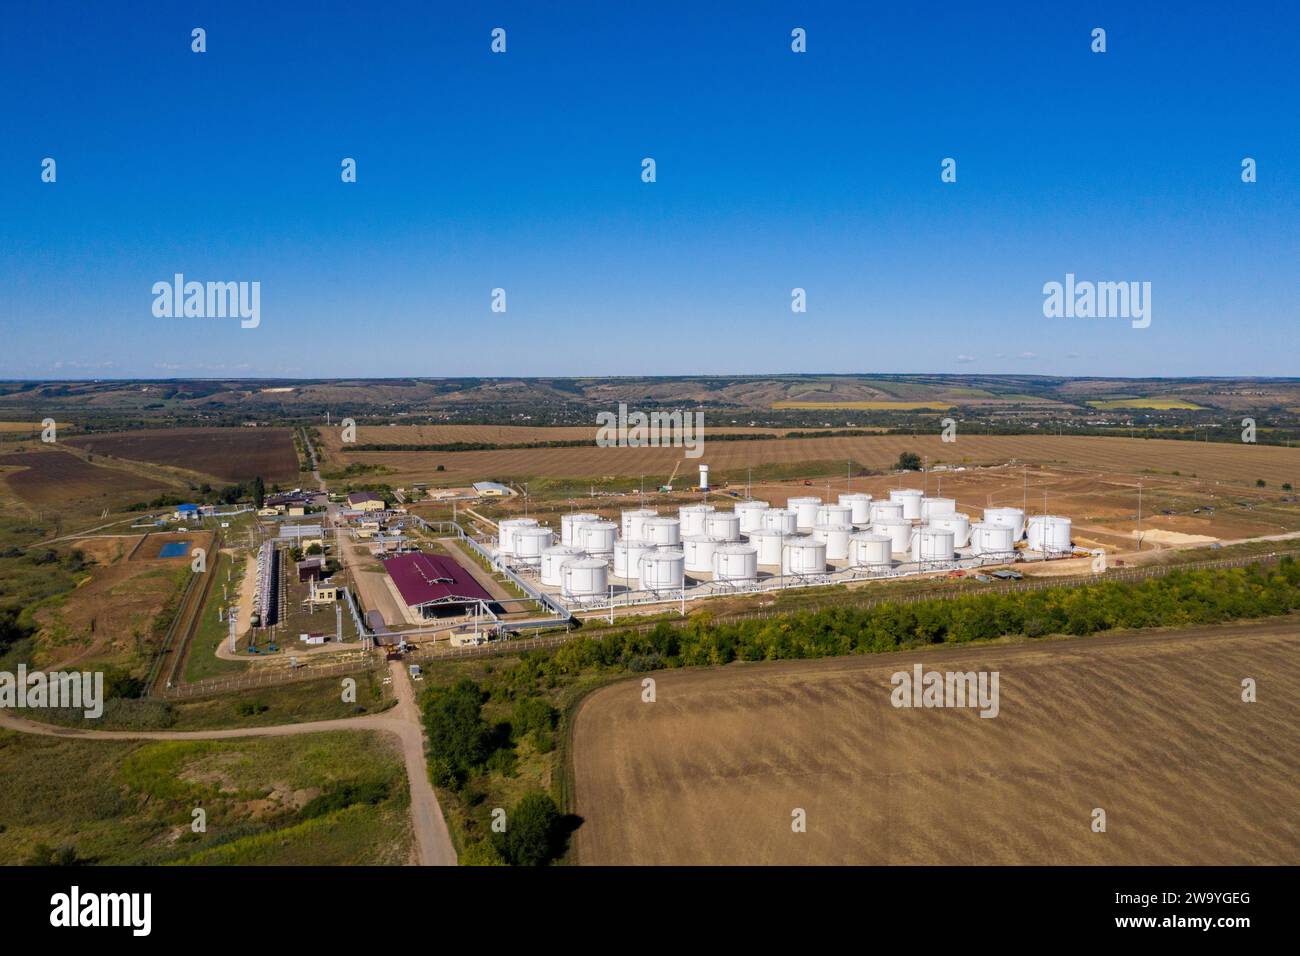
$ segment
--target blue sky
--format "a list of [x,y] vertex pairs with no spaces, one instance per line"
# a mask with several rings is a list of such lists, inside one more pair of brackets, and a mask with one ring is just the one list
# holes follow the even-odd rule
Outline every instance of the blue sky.
[[[1300,321],[1300,90],[1293,39],[1300,21],[1292,3],[891,4],[831,3],[312,3],[16,3],[7,4],[0,59],[0,323],[5,331],[0,376],[26,378],[291,376],[756,374],[786,372],[996,372],[1079,375],[1295,375]],[[1152,326],[1138,331],[1123,319],[1044,319],[1042,285],[1070,272],[1082,279],[1152,282]],[[151,285],[180,271],[189,279],[261,282],[261,326],[249,330],[226,318],[155,318]],[[790,312],[790,289],[807,289],[808,313]],[[790,52],[791,28],[807,29],[808,53]],[[1240,182],[1244,156],[1258,160],[1258,184]],[[357,159],[358,182],[340,182],[341,158]],[[507,29],[507,53],[490,53],[491,29]],[[191,53],[190,30],[206,28],[208,52]],[[957,183],[940,182],[942,158],[957,159]],[[1090,52],[1090,31],[1107,29],[1107,53]],[[41,183],[42,158],[56,158],[58,182]],[[641,159],[656,159],[658,182],[641,183]],[[490,312],[492,288],[506,289],[508,312]]]

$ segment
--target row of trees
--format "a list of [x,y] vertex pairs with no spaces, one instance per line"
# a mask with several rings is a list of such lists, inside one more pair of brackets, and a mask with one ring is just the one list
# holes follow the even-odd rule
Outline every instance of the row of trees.
[[671,667],[724,664],[734,661],[797,659],[895,651],[929,644],[962,643],[1011,635],[1033,638],[1053,634],[1085,635],[1113,629],[1187,626],[1285,614],[1300,608],[1300,564],[1288,557],[1271,567],[1257,564],[1240,568],[1180,570],[1140,582],[1112,582],[907,603],[888,602],[869,608],[842,607],[739,622],[716,622],[701,614],[679,629],[664,623],[645,633],[619,631],[600,638],[577,638],[554,650],[526,653],[515,667],[500,669],[494,677],[509,694],[524,697],[563,678],[594,670],[643,671]]

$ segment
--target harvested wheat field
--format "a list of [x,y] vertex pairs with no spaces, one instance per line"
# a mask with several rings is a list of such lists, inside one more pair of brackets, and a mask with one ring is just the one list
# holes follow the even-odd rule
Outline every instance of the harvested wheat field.
[[76,455],[60,450],[25,450],[0,456],[0,476],[11,491],[26,503],[41,506],[58,505],[65,506],[70,502],[99,507],[116,507],[135,498],[150,497],[168,489],[167,485],[120,468],[103,467],[89,463]]
[[[682,473],[689,475],[699,463],[710,464],[715,482],[745,482],[748,468],[784,467],[803,477],[843,475],[846,463],[877,470],[890,469],[904,451],[926,456],[931,465],[965,466],[1016,461],[1136,475],[1147,471],[1215,479],[1250,488],[1259,478],[1275,489],[1285,482],[1300,482],[1300,449],[1277,446],[1213,444],[1171,440],[1058,436],[968,436],[948,445],[936,435],[874,435],[704,443],[702,458],[686,460]],[[389,482],[424,481],[434,485],[461,485],[488,477],[526,479],[533,476],[592,479],[608,476],[645,477],[649,486],[667,477],[683,458],[683,448],[579,447],[443,452],[359,451],[327,440],[326,457],[331,469],[359,463],[385,467]]]
[[[657,673],[657,702],[642,703],[639,679],[594,692],[578,710],[573,741],[578,861],[585,864],[1300,864],[1300,669],[1300,617],[1265,622],[1057,641]],[[890,702],[890,675],[920,662],[928,670],[998,670],[1001,712],[990,720],[964,709],[895,709]],[[1258,703],[1241,702],[1241,680],[1258,681]],[[1094,807],[1107,812],[1106,833],[1090,829]],[[807,832],[792,833],[793,809],[806,810]]]
[[247,481],[260,476],[268,483],[297,481],[299,464],[290,428],[212,428],[141,429],[137,431],[77,436],[66,442],[91,453],[181,468],[230,482]]

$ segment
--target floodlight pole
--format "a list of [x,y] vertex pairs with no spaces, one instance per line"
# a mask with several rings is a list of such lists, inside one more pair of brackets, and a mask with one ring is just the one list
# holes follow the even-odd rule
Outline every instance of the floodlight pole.
[[1137,550],[1140,551],[1142,544],[1141,522],[1142,514],[1142,495],[1143,487],[1141,478],[1139,478],[1138,487],[1138,502],[1137,525]]

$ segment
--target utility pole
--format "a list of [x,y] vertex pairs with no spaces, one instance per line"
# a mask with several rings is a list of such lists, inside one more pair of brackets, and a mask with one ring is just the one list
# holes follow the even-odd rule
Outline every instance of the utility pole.
[[1141,521],[1142,515],[1142,493],[1143,487],[1141,478],[1139,478],[1138,485],[1138,502],[1137,525],[1137,550],[1141,551],[1142,541]]

